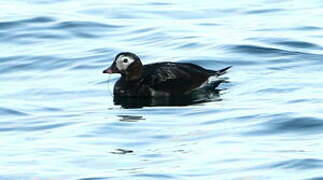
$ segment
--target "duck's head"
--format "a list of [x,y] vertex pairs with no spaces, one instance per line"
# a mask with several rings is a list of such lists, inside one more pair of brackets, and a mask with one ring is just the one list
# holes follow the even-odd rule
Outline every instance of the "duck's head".
[[113,74],[114,73],[118,73],[120,74],[128,80],[134,80],[140,78],[142,71],[142,66],[143,66],[139,57],[133,53],[129,52],[124,52],[120,53],[116,56],[114,61],[111,66],[103,71],[103,73]]

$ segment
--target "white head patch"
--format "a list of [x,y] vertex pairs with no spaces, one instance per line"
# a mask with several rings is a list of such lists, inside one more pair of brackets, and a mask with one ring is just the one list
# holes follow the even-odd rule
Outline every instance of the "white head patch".
[[117,58],[116,63],[116,67],[120,70],[126,70],[130,64],[131,64],[135,61],[132,57],[124,55],[121,55]]

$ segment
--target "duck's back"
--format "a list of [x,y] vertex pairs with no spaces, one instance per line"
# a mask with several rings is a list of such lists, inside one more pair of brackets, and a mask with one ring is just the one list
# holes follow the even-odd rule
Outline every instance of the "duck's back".
[[203,83],[207,82],[210,76],[216,75],[217,71],[208,70],[196,65],[188,63],[182,63],[165,62],[161,63],[148,64],[143,67],[143,71],[142,76],[144,84],[149,87],[153,90],[159,92],[165,92],[171,95],[179,95],[184,94],[191,91],[196,88],[200,87]]

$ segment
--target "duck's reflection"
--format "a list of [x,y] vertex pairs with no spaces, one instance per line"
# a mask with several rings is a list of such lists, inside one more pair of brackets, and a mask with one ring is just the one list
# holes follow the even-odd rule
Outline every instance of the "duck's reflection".
[[126,115],[118,115],[119,118],[120,116],[120,121],[129,122],[134,122],[142,120],[144,120],[146,119],[142,117],[144,116],[140,116]]
[[203,88],[193,92],[193,93],[186,95],[170,97],[156,97],[152,98],[144,97],[121,97],[115,96],[114,99],[114,104],[116,105],[120,105],[124,108],[140,108],[148,106],[184,106],[196,104],[213,101],[220,101],[220,90],[207,88]]

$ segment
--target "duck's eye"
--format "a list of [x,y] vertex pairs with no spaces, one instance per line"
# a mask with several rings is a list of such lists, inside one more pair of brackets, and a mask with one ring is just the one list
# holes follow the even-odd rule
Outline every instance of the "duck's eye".
[[125,57],[123,60],[124,63],[127,63],[128,61],[127,57],[126,59]]

